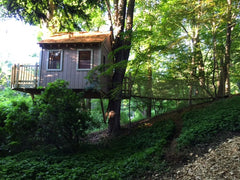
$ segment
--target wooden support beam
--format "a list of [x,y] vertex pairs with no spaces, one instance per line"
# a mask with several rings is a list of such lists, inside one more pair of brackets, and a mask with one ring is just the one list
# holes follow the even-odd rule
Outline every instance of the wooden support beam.
[[100,97],[100,101],[102,113],[104,123],[106,124],[106,118],[104,109],[102,97]]

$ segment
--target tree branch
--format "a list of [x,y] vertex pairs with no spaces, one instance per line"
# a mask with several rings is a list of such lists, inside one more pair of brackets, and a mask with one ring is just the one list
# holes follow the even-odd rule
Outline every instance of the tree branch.
[[135,0],[129,0],[128,4],[127,19],[127,25],[126,29],[127,31],[131,30],[132,32],[133,22],[133,16],[134,12]]
[[119,11],[117,23],[117,26],[118,30],[117,35],[119,35],[121,31],[122,33],[124,30],[125,25],[126,9],[126,1],[128,0],[120,0],[119,9],[118,9]]
[[119,0],[114,0],[114,4],[115,18],[114,16],[115,25],[118,24],[118,20],[119,16],[118,18],[119,14],[119,11],[118,6]]
[[[183,28],[183,29],[191,39],[193,38],[189,33],[186,28],[185,28],[183,24],[180,24],[180,27]],[[178,24],[177,26],[179,26]]]
[[112,35],[114,38],[113,27],[112,15],[111,10],[109,0],[105,0],[105,3],[107,7],[109,22],[110,20],[110,30],[112,33]]

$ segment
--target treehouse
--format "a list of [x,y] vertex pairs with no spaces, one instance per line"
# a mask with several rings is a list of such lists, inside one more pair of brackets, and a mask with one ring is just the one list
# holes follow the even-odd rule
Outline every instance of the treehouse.
[[100,92],[106,94],[107,94],[111,86],[111,75],[98,76],[105,70],[105,65],[111,63],[111,59],[109,58],[109,54],[111,51],[111,33],[107,32],[74,32],[72,33],[59,33],[52,36],[39,42],[41,49],[39,64],[33,65],[14,65],[12,68],[11,85],[12,89],[27,92],[33,94],[37,94],[46,87],[49,82],[53,82],[57,79],[62,79],[69,82],[69,88],[79,92],[84,91],[86,97],[93,98],[98,97]]

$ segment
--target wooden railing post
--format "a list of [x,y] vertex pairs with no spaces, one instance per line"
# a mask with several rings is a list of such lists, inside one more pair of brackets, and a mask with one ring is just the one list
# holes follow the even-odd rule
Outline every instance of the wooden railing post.
[[18,89],[19,83],[18,84],[19,81],[19,75],[20,71],[19,73],[20,69],[20,65],[18,64],[16,67],[16,77],[15,81],[16,79],[15,84]]
[[14,88],[16,77],[16,65],[15,63],[12,67],[11,81],[11,88]]
[[34,87],[37,88],[38,76],[37,78],[38,72],[38,65],[36,62],[34,72]]
[[129,77],[124,77],[122,87],[122,95],[123,97],[128,99],[129,98],[131,97],[131,93],[132,83],[131,74],[129,74]]

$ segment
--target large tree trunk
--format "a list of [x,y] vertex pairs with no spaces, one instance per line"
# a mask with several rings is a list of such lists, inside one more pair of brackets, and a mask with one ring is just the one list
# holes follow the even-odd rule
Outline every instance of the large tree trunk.
[[[127,63],[127,61],[125,61],[124,64],[116,68],[112,79],[112,94],[109,100],[109,127],[108,125],[109,134],[115,135],[119,133],[120,127],[120,115],[121,109],[122,91],[122,87],[123,79],[125,74]],[[127,60],[129,55],[129,50],[121,50],[115,55],[116,61],[120,62],[124,60]]]
[[220,58],[220,72],[219,79],[220,77],[219,81],[218,92],[218,97],[224,97],[225,95],[225,76],[226,70],[225,72],[224,62],[223,58]]
[[213,73],[212,80],[212,84],[214,88],[214,96],[216,99],[217,94],[217,90],[215,82],[215,75],[217,67],[216,54],[216,50],[217,44],[216,40],[215,23],[213,23],[214,28],[213,31],[213,40],[212,38],[213,44]]
[[225,77],[225,81],[227,86],[225,87],[227,87],[226,90],[226,95],[230,95],[230,57],[231,41],[231,37],[232,27],[231,23],[228,23],[227,28],[227,36],[226,40],[225,55],[225,73],[226,71]]
[[230,71],[229,73],[230,67],[230,59],[231,39],[231,34],[233,29],[232,22],[232,14],[231,10],[232,6],[232,2],[231,0],[227,0],[228,7],[227,18],[227,22],[226,37],[225,54],[225,61],[222,61],[221,64],[220,80],[218,90],[218,95],[219,97],[223,97],[227,95],[230,95]]
[[[115,19],[114,26],[111,30],[116,33],[115,38],[113,35],[113,44],[114,60],[114,64],[116,65],[112,79],[112,88],[111,95],[109,101],[109,134],[114,135],[118,134],[120,129],[120,114],[121,110],[122,90],[122,85],[124,76],[126,71],[127,63],[129,57],[131,42],[133,19],[135,0],[114,0],[114,15]],[[105,0],[109,10],[109,18],[112,22],[113,18],[111,11],[110,13],[110,8],[109,1]],[[124,25],[126,21],[126,26]]]

